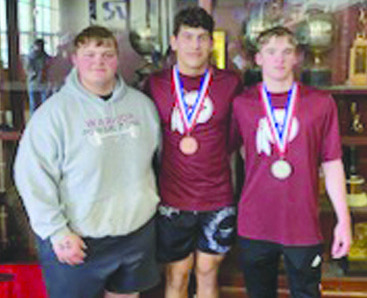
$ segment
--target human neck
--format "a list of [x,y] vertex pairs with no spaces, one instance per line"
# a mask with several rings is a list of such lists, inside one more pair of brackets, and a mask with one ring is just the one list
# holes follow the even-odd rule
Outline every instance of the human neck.
[[286,92],[290,90],[294,82],[294,78],[292,77],[291,77],[288,79],[279,81],[264,77],[263,81],[265,84],[268,91],[272,93],[279,93]]
[[208,63],[205,63],[205,64],[201,66],[196,68],[192,67],[189,67],[179,62],[177,62],[177,66],[180,74],[181,74],[192,77],[199,76],[204,74],[208,67]]
[[96,95],[101,96],[107,95],[112,93],[115,86],[116,81],[112,81],[112,82],[106,84],[96,85],[87,84],[82,82],[83,87],[87,89],[90,92]]

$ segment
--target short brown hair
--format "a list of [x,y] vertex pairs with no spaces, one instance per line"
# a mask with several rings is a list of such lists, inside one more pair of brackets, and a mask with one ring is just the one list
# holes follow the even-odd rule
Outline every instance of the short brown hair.
[[112,42],[117,52],[118,50],[118,46],[117,41],[114,35],[110,30],[105,27],[97,25],[93,25],[88,27],[83,30],[75,37],[73,45],[74,45],[74,51],[80,47],[80,45],[83,45],[90,42],[91,41],[95,41],[97,46],[100,46],[107,43]]
[[288,37],[289,42],[293,45],[294,45],[297,50],[298,46],[298,42],[293,32],[289,29],[285,27],[281,26],[277,26],[266,30],[262,31],[259,35],[256,40],[256,48],[257,52],[260,51],[263,45],[267,44],[272,37]]

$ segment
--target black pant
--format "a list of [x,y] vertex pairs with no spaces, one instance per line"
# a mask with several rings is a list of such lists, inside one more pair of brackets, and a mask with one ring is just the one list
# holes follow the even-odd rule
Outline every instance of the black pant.
[[285,268],[288,278],[292,298],[316,298],[321,297],[320,291],[321,273],[321,269],[323,245],[321,244],[313,246],[285,246],[271,242],[239,238],[241,266],[244,274],[247,291],[251,298],[270,298],[277,297],[277,288],[278,272],[280,257],[283,256]]

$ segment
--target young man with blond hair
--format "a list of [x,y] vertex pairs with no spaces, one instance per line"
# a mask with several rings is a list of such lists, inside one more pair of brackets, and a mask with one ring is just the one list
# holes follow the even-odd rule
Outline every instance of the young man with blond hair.
[[279,260],[283,257],[292,297],[320,297],[321,267],[323,250],[318,211],[318,175],[320,165],[325,173],[327,190],[336,214],[337,223],[334,229],[334,236],[331,254],[335,259],[347,255],[351,242],[351,230],[350,217],[347,206],[344,173],[336,104],[328,93],[304,85],[296,81],[294,75],[294,68],[297,63],[297,42],[291,31],[283,27],[275,27],[260,34],[258,41],[258,51],[255,58],[262,71],[263,82],[245,91],[234,100],[234,115],[243,142],[245,171],[244,184],[238,209],[238,230],[242,264],[248,295],[253,298],[277,298],[277,279]]

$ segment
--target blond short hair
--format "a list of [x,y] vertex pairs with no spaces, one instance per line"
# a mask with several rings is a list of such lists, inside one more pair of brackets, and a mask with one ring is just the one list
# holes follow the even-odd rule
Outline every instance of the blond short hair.
[[277,26],[266,30],[262,31],[259,35],[256,40],[256,48],[257,52],[261,50],[262,47],[269,42],[269,40],[273,37],[287,37],[291,45],[292,44],[297,50],[298,46],[298,42],[293,32],[289,29],[285,27],[281,26]]

